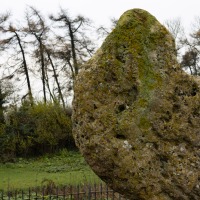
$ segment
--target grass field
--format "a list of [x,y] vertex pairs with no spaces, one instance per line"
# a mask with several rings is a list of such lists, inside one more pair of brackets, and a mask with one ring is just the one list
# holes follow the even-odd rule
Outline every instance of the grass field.
[[23,159],[18,159],[18,161],[14,163],[10,163],[0,164],[0,189],[6,190],[21,189],[25,189],[30,187],[34,187],[41,186],[46,184],[53,183],[58,186],[72,184],[72,185],[92,183],[100,183],[100,179],[96,176],[87,164],[84,159],[79,152],[69,152],[66,150],[62,150],[59,154],[55,155],[44,156],[39,158],[31,159],[27,160]]

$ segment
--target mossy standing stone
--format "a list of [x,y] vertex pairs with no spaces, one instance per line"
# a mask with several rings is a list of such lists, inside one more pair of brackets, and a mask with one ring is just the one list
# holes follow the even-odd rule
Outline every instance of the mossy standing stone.
[[107,38],[99,50],[85,65],[77,77],[75,83],[74,91],[75,95],[73,103],[73,132],[76,143],[88,163],[98,176],[116,191],[126,196],[131,200],[200,200],[200,194],[200,90],[198,80],[182,71],[177,61],[174,39],[165,27],[160,24],[152,15],[142,9],[134,9],[126,12],[121,16],[115,28]]

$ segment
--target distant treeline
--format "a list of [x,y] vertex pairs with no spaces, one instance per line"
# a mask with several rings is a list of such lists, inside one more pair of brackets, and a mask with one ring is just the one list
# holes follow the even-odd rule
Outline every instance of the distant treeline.
[[52,103],[46,103],[38,102],[31,106],[28,102],[24,102],[19,108],[15,107],[6,113],[5,121],[0,123],[0,150],[1,148],[0,160],[1,162],[14,161],[18,157],[24,157],[37,156],[42,155],[48,153],[54,153],[60,149],[65,148],[71,149],[76,148],[72,135],[72,131],[71,114],[70,108],[64,108],[58,104]]

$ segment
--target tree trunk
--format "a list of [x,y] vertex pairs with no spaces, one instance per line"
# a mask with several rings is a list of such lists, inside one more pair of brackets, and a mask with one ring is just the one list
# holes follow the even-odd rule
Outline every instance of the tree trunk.
[[78,73],[79,69],[78,68],[78,64],[76,56],[75,44],[74,35],[71,25],[70,21],[68,24],[69,31],[70,41],[71,39],[70,43],[71,41],[72,54],[73,64],[75,75],[75,77]]
[[18,42],[22,56],[23,60],[23,66],[27,82],[28,90],[29,99],[31,103],[32,106],[33,104],[33,99],[31,87],[29,74],[27,65],[25,55],[25,53],[21,43],[21,40],[17,32],[16,31],[14,32]]
[[52,67],[54,75],[55,80],[58,88],[59,96],[60,97],[64,108],[65,108],[65,103],[61,89],[60,84],[58,80],[56,72],[55,67],[52,60],[49,52],[47,51],[46,50],[47,55]]
[[39,43],[40,53],[41,63],[42,77],[42,83],[43,91],[44,99],[44,103],[48,102],[47,101],[46,92],[45,77],[45,69],[44,56],[43,45],[41,39],[42,38],[40,38],[36,35],[35,35]]

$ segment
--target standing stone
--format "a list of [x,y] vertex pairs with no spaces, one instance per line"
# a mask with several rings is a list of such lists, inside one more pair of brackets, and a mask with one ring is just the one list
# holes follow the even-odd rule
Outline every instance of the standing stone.
[[199,82],[193,77],[188,75],[181,70],[176,58],[176,54],[174,40],[169,32],[154,17],[144,10],[134,9],[126,12],[120,18],[116,27],[106,39],[102,46],[93,57],[87,63],[76,78],[75,85],[75,98],[73,104],[73,132],[76,143],[88,163],[98,176],[117,192],[123,194],[131,200],[200,200],[200,194],[200,93]]

